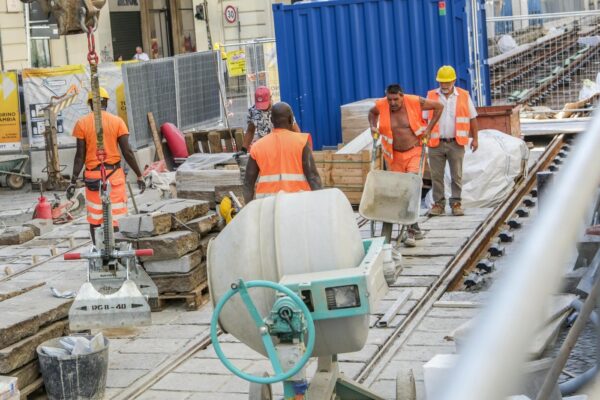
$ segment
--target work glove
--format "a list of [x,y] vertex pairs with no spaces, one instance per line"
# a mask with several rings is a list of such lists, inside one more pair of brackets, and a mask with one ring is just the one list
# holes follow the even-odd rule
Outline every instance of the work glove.
[[67,200],[69,200],[74,197],[76,189],[76,184],[72,182],[73,183],[70,183],[66,190],[66,196]]
[[138,178],[137,183],[139,191],[140,189],[140,194],[143,193],[146,189],[146,184],[143,178]]

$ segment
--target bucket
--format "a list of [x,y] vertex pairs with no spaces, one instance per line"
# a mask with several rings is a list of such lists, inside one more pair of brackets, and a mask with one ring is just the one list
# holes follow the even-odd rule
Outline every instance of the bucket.
[[[49,400],[103,400],[106,384],[108,365],[108,354],[109,342],[105,337],[103,349],[87,354],[72,356],[65,356],[57,357],[48,355],[41,350],[42,346],[61,348],[60,337],[46,341],[37,347],[40,369],[47,395]],[[83,336],[91,340],[94,336]]]

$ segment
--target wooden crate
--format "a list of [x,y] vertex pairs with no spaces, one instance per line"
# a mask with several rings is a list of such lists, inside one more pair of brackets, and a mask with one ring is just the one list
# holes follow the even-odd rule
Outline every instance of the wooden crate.
[[243,132],[242,128],[233,128],[229,129],[212,131],[194,131],[185,133],[185,139],[189,154],[200,153],[211,153],[234,152],[240,151],[243,145]]
[[520,118],[520,112],[521,106],[507,105],[499,106],[476,107],[478,115],[477,118],[479,129],[495,129],[515,137],[521,137]]
[[[312,152],[324,187],[334,187],[342,190],[352,205],[359,205],[366,179],[371,167],[371,155],[369,150],[364,150],[356,154],[335,154],[335,151],[320,151]],[[378,153],[375,169],[381,169],[381,156]]]

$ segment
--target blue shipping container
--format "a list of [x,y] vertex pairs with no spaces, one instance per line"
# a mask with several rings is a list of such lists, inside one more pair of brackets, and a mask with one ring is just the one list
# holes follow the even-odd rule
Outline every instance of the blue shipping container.
[[[487,36],[485,32],[485,13],[482,0],[476,16],[480,21],[474,31],[468,27],[473,20],[469,14],[471,0],[334,0],[297,3],[293,5],[273,4],[277,48],[281,98],[290,104],[303,131],[313,134],[315,149],[319,149],[324,145],[335,145],[341,142],[340,105],[367,98],[384,96],[385,87],[392,82],[400,83],[405,92],[425,96],[428,90],[437,87],[434,74],[441,65],[450,64],[456,68],[458,76],[457,86],[472,90],[472,78],[479,76],[483,103],[488,104],[489,82],[487,66],[477,60],[487,60]],[[480,52],[475,54],[470,43],[481,41]]]

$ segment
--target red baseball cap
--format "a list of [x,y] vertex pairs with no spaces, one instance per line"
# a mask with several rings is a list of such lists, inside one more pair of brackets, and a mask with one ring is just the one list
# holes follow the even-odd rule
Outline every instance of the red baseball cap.
[[257,109],[264,111],[269,109],[271,102],[271,93],[270,89],[264,86],[258,86],[255,92],[255,105]]

